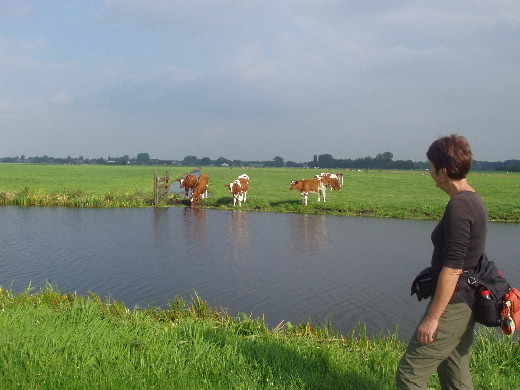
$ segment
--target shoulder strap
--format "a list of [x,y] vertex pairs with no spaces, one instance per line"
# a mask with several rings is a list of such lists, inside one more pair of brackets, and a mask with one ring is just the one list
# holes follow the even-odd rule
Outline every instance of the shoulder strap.
[[477,266],[473,275],[468,278],[467,282],[472,285],[476,285],[478,283],[477,279],[482,273],[485,268],[485,267],[489,260],[486,254],[487,253],[483,253],[479,259]]

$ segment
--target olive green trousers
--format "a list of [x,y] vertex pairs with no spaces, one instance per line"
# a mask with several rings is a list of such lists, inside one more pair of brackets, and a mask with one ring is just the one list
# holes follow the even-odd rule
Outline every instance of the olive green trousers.
[[470,347],[473,341],[473,332],[475,324],[471,309],[464,303],[449,304],[440,318],[436,337],[434,341],[427,345],[420,345],[417,340],[417,329],[413,334],[406,351],[399,364],[396,375],[396,385],[399,390],[427,390],[429,379],[436,369],[443,390],[474,390],[470,372]]

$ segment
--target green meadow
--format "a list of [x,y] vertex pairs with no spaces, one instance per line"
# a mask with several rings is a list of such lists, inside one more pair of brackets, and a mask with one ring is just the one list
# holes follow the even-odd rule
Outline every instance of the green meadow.
[[[348,335],[334,334],[330,325],[305,322],[296,324],[282,323],[270,330],[263,319],[211,307],[197,295],[191,298],[173,297],[166,310],[152,307],[128,309],[124,303],[95,295],[77,296],[49,285],[36,292],[30,287],[18,294],[0,286],[0,389],[7,389],[274,389],[359,389],[380,390],[393,389],[395,369],[406,345],[396,332],[368,337],[362,323]],[[434,185],[427,171],[344,171],[344,184],[340,191],[327,191],[327,202],[317,202],[317,195],[309,195],[309,206],[302,206],[300,193],[288,190],[292,180],[310,178],[320,171],[296,169],[274,169],[202,168],[209,176],[209,198],[202,201],[201,207],[233,209],[233,201],[225,185],[244,173],[251,177],[248,198],[242,209],[251,211],[305,213],[394,218],[437,219],[442,215],[448,197]],[[173,180],[195,169],[190,167],[107,166],[83,166],[0,164],[0,205],[74,207],[152,207],[154,170],[162,177],[168,169]],[[471,354],[471,366],[475,389],[517,390],[520,386],[520,345],[517,340],[491,329],[479,327]],[[468,178],[486,202],[492,220],[520,222],[519,174],[473,172]],[[181,193],[173,193],[160,207],[190,206]],[[428,388],[439,389],[438,379],[434,374]]]
[[169,167],[165,169],[148,166],[73,165],[41,165],[19,164],[0,164],[0,205],[40,206],[87,207],[150,207],[153,198],[154,172],[156,168],[160,177],[165,175],[167,169],[172,177],[180,177],[187,168]]
[[[289,189],[292,180],[308,179],[323,171],[295,169],[255,169],[245,170],[237,168],[204,168],[210,177],[210,198],[203,203],[211,207],[228,208],[232,203],[232,198],[223,185],[243,173],[250,175],[250,182],[247,203],[241,206],[243,210],[310,213],[407,219],[439,219],[442,215],[448,199],[447,195],[436,187],[428,172],[424,171],[393,171],[389,170],[351,171],[342,171],[344,175],[344,184],[339,192],[327,190],[326,202],[317,202],[317,194],[309,195],[308,206],[301,206],[301,195],[296,191]],[[520,221],[520,198],[518,194],[520,187],[520,174],[476,172],[468,176],[469,181],[481,195],[489,209],[490,221]],[[337,173],[332,168],[326,172]]]
[[[51,390],[70,389],[147,389],[223,389],[351,390],[394,390],[395,369],[406,345],[393,333],[368,338],[362,326],[345,336],[334,335],[326,328],[307,323],[293,324],[285,323],[269,331],[263,321],[243,314],[233,315],[221,308],[212,308],[196,294],[191,300],[175,297],[166,309],[148,308],[129,310],[120,302],[101,298],[93,293],[84,297],[63,293],[49,285],[36,292],[29,287],[25,292],[14,294],[10,290],[0,289],[0,373],[0,389],[47,389]],[[475,389],[516,390],[520,385],[520,344],[488,328],[479,328],[470,359]],[[434,374],[428,388],[439,389],[438,379]]]
[[[448,199],[446,194],[435,186],[427,171],[402,171],[380,170],[361,171],[343,170],[344,184],[340,191],[327,191],[326,202],[317,202],[317,194],[310,194],[307,206],[301,206],[301,196],[297,191],[289,190],[291,181],[310,178],[321,171],[308,169],[203,167],[202,171],[209,175],[209,198],[202,201],[201,207],[224,209],[233,209],[233,200],[225,185],[245,172],[250,178],[250,186],[246,203],[242,205],[241,210],[272,212],[283,212],[408,219],[440,219]],[[153,181],[155,169],[161,177],[168,170],[172,179],[180,178],[196,168],[189,167],[111,166],[84,166],[9,164],[0,164],[0,205],[86,207],[150,207],[153,196]],[[468,181],[479,192],[487,206],[491,221],[520,222],[520,174],[500,172],[469,172]],[[180,194],[172,194],[161,206],[190,206]],[[174,183],[172,188],[179,186]]]

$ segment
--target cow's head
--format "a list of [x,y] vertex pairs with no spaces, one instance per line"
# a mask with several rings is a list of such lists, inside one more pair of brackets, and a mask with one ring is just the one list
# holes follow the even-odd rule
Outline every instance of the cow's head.
[[341,188],[341,187],[338,180],[336,179],[331,179],[329,183],[329,184],[333,190],[339,191]]
[[236,185],[235,182],[230,182],[232,183],[225,184],[225,187],[228,187],[230,191],[230,193],[233,193],[233,187]]

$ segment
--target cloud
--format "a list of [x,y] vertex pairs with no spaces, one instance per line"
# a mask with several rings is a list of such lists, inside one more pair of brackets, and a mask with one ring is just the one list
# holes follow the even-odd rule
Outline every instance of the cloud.
[[34,14],[34,10],[33,6],[29,3],[25,1],[21,0],[3,0],[0,4],[0,20],[6,21],[13,20],[22,20],[30,18]]
[[62,106],[69,105],[67,104],[71,103],[71,98],[69,94],[65,91],[61,90],[63,91],[59,91],[56,95],[53,96],[51,100]]
[[270,79],[276,70],[276,66],[274,61],[265,58],[262,48],[257,45],[252,45],[247,47],[243,47],[240,51],[239,55],[236,59],[232,69],[236,72],[239,78],[245,82],[250,83],[256,83]]
[[[308,160],[316,153],[329,153],[338,158],[354,158],[389,151],[397,158],[423,159],[425,145],[440,134],[458,130],[475,139],[475,148],[488,160],[517,156],[519,115],[515,106],[520,94],[518,35],[520,3],[512,1],[432,2],[400,1],[231,1],[111,1],[80,3],[58,1],[48,8],[34,2],[0,2],[0,51],[0,115],[8,129],[0,156],[27,146],[17,141],[17,130],[46,132],[61,139],[59,150],[73,149],[86,156],[110,150],[113,155],[146,152],[153,157],[174,158],[187,152],[180,146],[196,142],[201,153],[212,158],[266,159],[265,149],[292,161]],[[103,143],[76,142],[73,134],[89,133]],[[57,145],[43,142],[33,145],[49,149],[37,153],[52,155]],[[241,155],[223,156],[233,143]],[[169,139],[173,135],[177,144],[171,146],[155,139]],[[491,150],[486,145],[505,145]],[[92,151],[80,149],[88,145]]]

